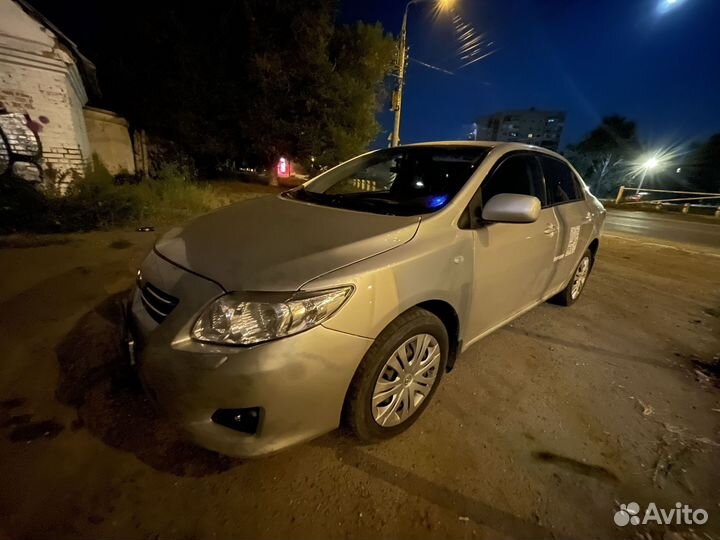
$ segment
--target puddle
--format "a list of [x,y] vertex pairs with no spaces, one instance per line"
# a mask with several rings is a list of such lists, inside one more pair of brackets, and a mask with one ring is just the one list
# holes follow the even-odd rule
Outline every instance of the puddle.
[[545,451],[537,451],[532,453],[533,458],[539,461],[552,464],[570,471],[579,474],[607,482],[617,482],[618,478],[613,473],[601,466],[596,465],[592,465],[564,456]]
[[134,243],[127,241],[129,240],[121,239],[120,240],[116,240],[110,243],[108,247],[112,249],[123,250],[121,249],[126,249],[134,245],[132,244]]
[[64,245],[70,243],[70,239],[63,237],[51,237],[47,236],[43,237],[21,236],[1,238],[0,241],[0,249],[24,249],[57,245]]
[[54,438],[64,429],[63,425],[53,420],[44,420],[46,421],[34,422],[16,426],[9,435],[9,439],[14,442],[29,442],[43,437],[48,438]]
[[21,415],[11,416],[8,420],[4,421],[0,427],[9,427],[13,426],[22,425],[29,423],[33,416],[29,414],[23,414]]
[[693,374],[697,382],[701,384],[701,386],[708,388],[712,387],[712,386],[720,388],[720,355],[716,355],[711,361],[692,356],[690,359],[693,367]]
[[696,357],[692,357],[691,360],[692,363],[695,368],[700,370],[710,377],[720,378],[720,354],[711,360],[706,360]]
[[17,408],[23,405],[27,401],[23,398],[11,398],[1,401],[0,402],[0,407],[7,409],[12,409]]

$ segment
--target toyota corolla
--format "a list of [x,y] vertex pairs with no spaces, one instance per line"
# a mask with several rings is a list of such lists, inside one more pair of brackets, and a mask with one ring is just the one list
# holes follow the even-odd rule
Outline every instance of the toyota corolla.
[[229,455],[256,456],[273,452],[343,426],[363,441],[383,440],[409,428],[420,416],[461,353],[483,337],[548,299],[569,306],[580,297],[596,257],[605,210],[566,159],[545,149],[520,144],[447,142],[418,144],[370,152],[342,164],[283,194],[258,198],[214,211],[161,237],[140,268],[131,308],[132,343],[143,384],[171,421],[181,426],[197,444]]

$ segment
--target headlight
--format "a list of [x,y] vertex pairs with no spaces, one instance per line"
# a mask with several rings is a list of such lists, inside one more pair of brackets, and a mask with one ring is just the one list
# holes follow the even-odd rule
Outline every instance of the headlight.
[[241,345],[248,345],[293,335],[318,325],[338,310],[349,296],[352,290],[351,286],[326,291],[307,293],[298,293],[283,301],[270,301],[269,297],[278,298],[277,293],[268,293],[266,300],[256,294],[251,297],[247,294],[239,293],[231,293],[219,298],[206,308],[195,323],[192,330],[192,337],[198,341],[218,344]]

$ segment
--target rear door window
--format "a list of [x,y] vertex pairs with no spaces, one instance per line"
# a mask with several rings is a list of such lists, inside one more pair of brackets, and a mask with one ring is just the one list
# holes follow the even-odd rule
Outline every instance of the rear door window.
[[583,199],[582,191],[572,171],[566,164],[559,160],[546,156],[540,156],[539,158],[542,165],[549,202],[550,205],[554,205],[581,200]]

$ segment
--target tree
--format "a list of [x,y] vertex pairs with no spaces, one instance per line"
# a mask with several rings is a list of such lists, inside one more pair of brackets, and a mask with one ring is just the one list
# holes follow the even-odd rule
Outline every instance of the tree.
[[689,179],[695,189],[703,192],[720,193],[720,133],[716,133],[709,138],[706,142],[697,146],[689,155],[686,162],[686,166],[689,170]]
[[[330,164],[365,149],[378,132],[375,115],[383,94],[383,80],[392,63],[395,41],[378,25],[357,24],[344,27],[335,25],[336,0],[206,0],[201,3],[179,0],[170,4],[132,0],[121,3],[89,0],[69,0],[60,7],[50,0],[36,0],[37,5],[72,37],[97,65],[104,105],[128,117],[133,126],[145,128],[153,134],[172,140],[203,164],[210,165],[228,159],[269,165],[281,155],[303,160],[315,157],[317,163]],[[83,24],[78,24],[75,13],[84,13]]]
[[618,115],[613,115],[602,118],[602,123],[577,144],[569,146],[567,150],[568,157],[578,169],[595,193],[601,195],[606,195],[614,192],[616,188],[624,182],[627,176],[629,163],[636,158],[640,151],[640,145],[637,138],[636,123]]
[[376,118],[380,103],[385,96],[384,78],[392,66],[396,52],[396,44],[384,31],[379,22],[374,25],[358,23],[354,25],[341,27],[336,31],[331,44],[330,54],[334,69],[334,81],[330,91],[334,94],[329,102],[335,104],[333,113],[332,108],[326,109],[326,115],[331,114],[327,126],[327,141],[320,159],[326,163],[335,163],[349,158],[367,148],[368,143],[376,137],[380,128]]
[[[251,133],[253,153],[266,163],[272,162],[278,155],[285,154],[304,161],[313,156],[319,165],[332,165],[364,150],[377,134],[379,127],[375,118],[384,90],[383,81],[392,64],[395,47],[394,40],[384,33],[381,24],[369,25],[362,23],[334,28],[329,17],[318,28],[318,18],[315,14],[309,21],[297,21],[294,31],[300,42],[297,47],[297,53],[289,59],[284,56],[282,50],[271,48],[256,56],[251,66],[251,78],[254,82],[254,102],[256,110],[247,120],[246,132]],[[311,48],[301,45],[309,41],[314,44]]]

